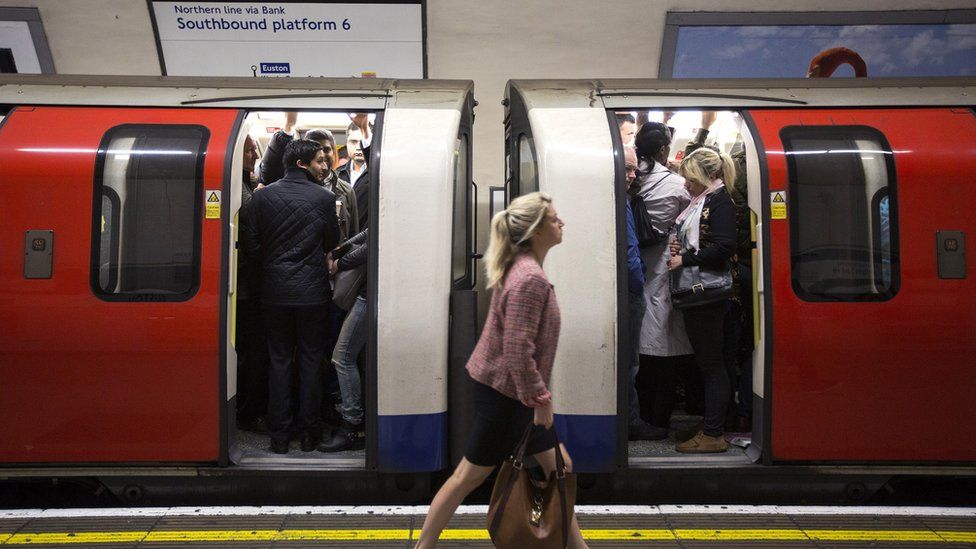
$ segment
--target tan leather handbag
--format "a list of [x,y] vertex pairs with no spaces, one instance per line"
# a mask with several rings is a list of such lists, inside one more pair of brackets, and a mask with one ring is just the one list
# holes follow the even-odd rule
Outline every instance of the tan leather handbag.
[[567,546],[576,494],[576,480],[574,474],[566,472],[566,466],[557,441],[556,452],[556,468],[542,487],[534,484],[524,466],[525,451],[532,428],[530,424],[511,457],[503,463],[497,476],[491,497],[488,514],[488,531],[493,542],[499,549],[516,548],[563,548]]

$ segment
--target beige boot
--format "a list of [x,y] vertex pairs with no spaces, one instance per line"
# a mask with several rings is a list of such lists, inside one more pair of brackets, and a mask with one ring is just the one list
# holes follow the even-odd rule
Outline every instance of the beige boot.
[[694,437],[684,442],[677,444],[675,448],[677,452],[688,453],[718,453],[725,452],[728,446],[723,436],[714,437],[705,434],[700,430]]

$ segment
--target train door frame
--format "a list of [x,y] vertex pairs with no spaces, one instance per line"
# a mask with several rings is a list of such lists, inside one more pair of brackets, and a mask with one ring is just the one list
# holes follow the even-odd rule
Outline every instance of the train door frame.
[[617,347],[618,365],[617,410],[617,465],[622,468],[631,467],[628,442],[629,392],[629,361],[631,338],[628,327],[628,294],[626,248],[627,231],[624,181],[625,175],[622,139],[618,130],[617,112],[659,110],[733,112],[742,118],[742,136],[746,154],[747,173],[760,175],[748,177],[748,205],[751,211],[753,232],[753,300],[748,306],[753,307],[754,349],[752,358],[753,378],[752,394],[754,401],[752,442],[744,453],[754,463],[770,459],[769,438],[767,434],[771,426],[769,418],[769,366],[767,362],[771,355],[771,305],[767,302],[770,298],[763,285],[768,279],[768,240],[768,223],[763,223],[769,216],[769,204],[762,198],[769,187],[763,147],[748,108],[740,106],[698,106],[691,104],[665,107],[641,103],[641,106],[605,105],[613,149],[616,181],[617,219]]
[[[365,434],[366,438],[365,455],[362,464],[348,467],[352,469],[377,470],[378,435],[377,430],[377,420],[376,305],[377,285],[375,276],[367,276],[367,321],[369,325],[365,350],[367,360],[363,370],[362,386],[365,395],[364,412]],[[227,380],[232,369],[236,373],[236,350],[232,341],[231,318],[228,314],[222,323],[222,328],[226,333],[222,339],[225,343],[225,356],[221,361],[225,366],[222,371],[221,445],[225,445],[220,465],[240,465],[241,457],[231,458],[229,451],[236,448],[236,402],[228,399],[229,387]],[[379,179],[382,142],[383,116],[387,107],[377,108],[297,108],[297,113],[308,112],[335,112],[339,113],[362,112],[375,115],[370,143],[370,156],[368,161],[370,180],[370,219],[377,219],[379,191]],[[241,206],[240,188],[234,185],[233,174],[239,174],[243,169],[243,145],[252,123],[247,120],[251,114],[268,111],[269,109],[250,108],[242,109],[237,128],[237,138],[231,145],[233,158],[225,185],[225,195],[231,197],[232,212],[238,213]],[[223,220],[225,230],[229,233],[225,261],[233,263],[233,271],[221,279],[222,287],[227,288],[227,301],[221,305],[236,312],[237,251],[239,230],[236,220],[229,218]],[[328,454],[320,454],[313,457],[329,468],[335,468],[337,462],[349,458],[337,458]],[[370,253],[366,272],[377,273],[378,254]],[[370,249],[378,249],[378,227],[368,235]],[[303,463],[300,467],[310,469],[321,469],[319,464],[310,466]],[[273,462],[272,468],[287,462]],[[234,309],[229,308],[232,301]]]
[[[463,456],[465,433],[470,425],[469,378],[465,367],[477,341],[478,331],[477,258],[477,210],[478,188],[472,177],[472,140],[475,102],[471,93],[467,95],[462,109],[458,133],[458,153],[464,148],[465,176],[464,198],[465,204],[464,253],[467,257],[464,276],[455,278],[453,270],[456,259],[456,240],[460,234],[452,230],[452,242],[450,316],[448,343],[448,450],[450,465],[455,466]],[[453,195],[452,229],[456,226],[458,191],[457,173],[455,172]]]
[[373,133],[370,143],[370,153],[367,165],[370,171],[369,208],[370,230],[368,236],[370,252],[367,261],[367,307],[367,319],[368,327],[366,349],[366,362],[363,379],[365,400],[364,415],[366,444],[365,445],[365,470],[375,470],[379,469],[378,390],[378,324],[379,266],[379,203],[382,143],[384,116],[389,105],[382,109],[358,111],[375,114]]
[[616,465],[619,469],[628,467],[629,457],[629,384],[631,384],[629,363],[633,339],[629,329],[629,291],[627,265],[627,232],[626,209],[627,194],[624,184],[626,177],[626,171],[622,137],[618,128],[619,124],[616,117],[616,109],[606,108],[608,122],[613,150],[615,179],[614,194],[615,200],[617,285],[617,350],[617,392]]
[[526,193],[521,180],[522,150],[521,146],[522,138],[527,138],[532,156],[532,162],[535,167],[535,190],[538,190],[538,159],[534,142],[532,130],[528,115],[528,110],[524,99],[517,90],[513,90],[503,102],[508,107],[504,123],[505,128],[506,158],[506,194],[505,207],[514,199]]

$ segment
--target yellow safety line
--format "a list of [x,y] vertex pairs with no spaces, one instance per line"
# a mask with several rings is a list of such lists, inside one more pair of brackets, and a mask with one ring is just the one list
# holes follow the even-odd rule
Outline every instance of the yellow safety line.
[[[396,541],[410,539],[410,531],[405,529],[321,529],[293,530],[205,530],[81,532],[22,533],[0,535],[0,545],[71,544],[181,542],[193,543],[208,542],[302,541]],[[976,531],[877,530],[723,529],[584,529],[583,534],[586,539],[596,541],[623,541],[682,540],[709,541],[852,541],[895,542],[976,543]],[[485,529],[446,529],[440,539],[448,540],[481,541],[490,539]]]

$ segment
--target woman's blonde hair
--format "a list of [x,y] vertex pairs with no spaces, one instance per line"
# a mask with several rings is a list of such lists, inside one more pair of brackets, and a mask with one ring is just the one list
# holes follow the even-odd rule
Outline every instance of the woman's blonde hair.
[[694,151],[683,159],[677,172],[685,178],[701,186],[708,187],[708,183],[715,178],[721,178],[730,196],[734,187],[735,175],[735,164],[729,155],[716,152],[708,148],[703,147]]
[[506,270],[518,252],[528,249],[530,239],[535,233],[545,217],[552,200],[547,193],[535,192],[517,198],[511,202],[508,208],[495,214],[491,221],[489,244],[485,254],[485,264],[488,288],[496,287],[501,281]]

